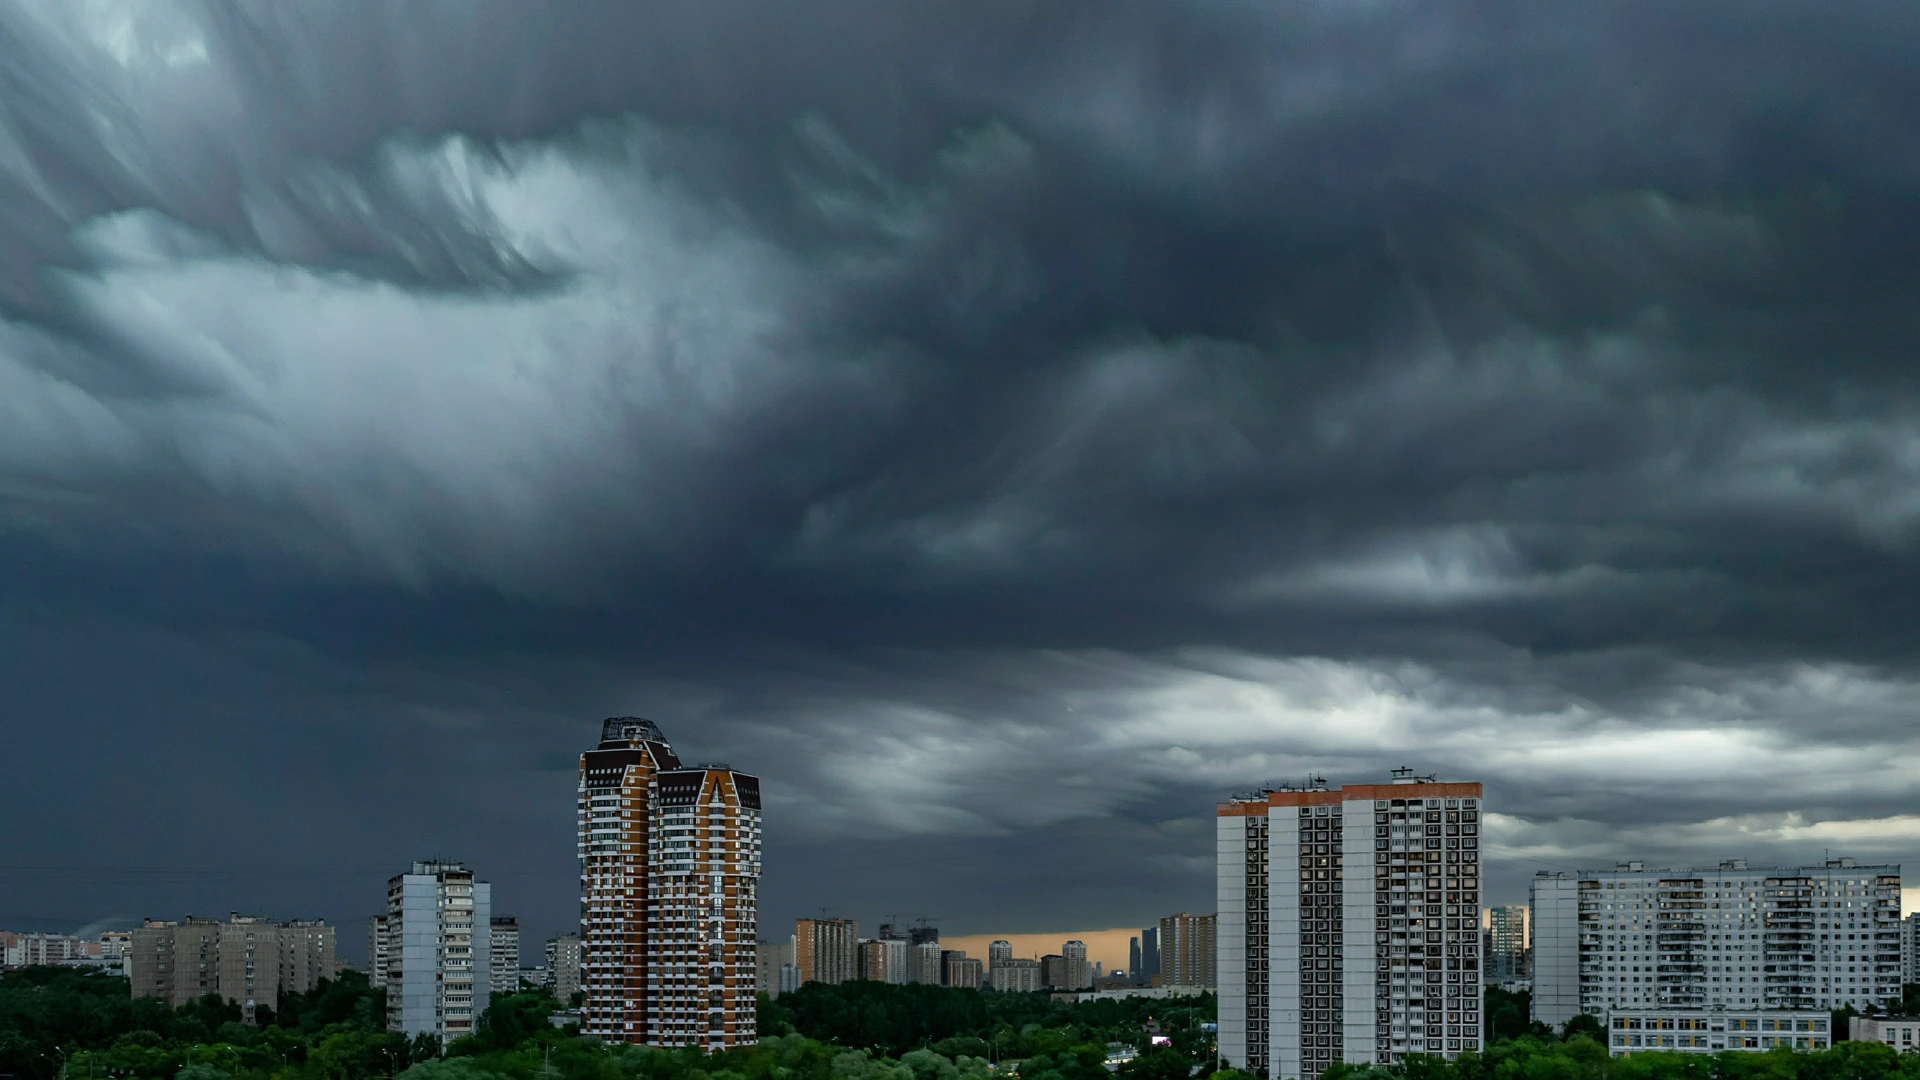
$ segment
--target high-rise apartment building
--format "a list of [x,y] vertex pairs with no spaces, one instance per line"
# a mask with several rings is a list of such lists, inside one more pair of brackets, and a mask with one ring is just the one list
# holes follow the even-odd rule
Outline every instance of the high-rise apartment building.
[[368,949],[370,984],[377,987],[386,985],[388,978],[389,940],[387,929],[387,917],[383,914],[372,917],[369,921]]
[[1058,990],[1067,990],[1068,973],[1066,959],[1060,954],[1045,954],[1038,959],[1039,975],[1042,986],[1049,989]]
[[254,1023],[258,1007],[277,1008],[280,992],[311,992],[320,980],[333,977],[335,929],[319,922],[274,923],[264,919],[234,914],[226,921],[191,918],[179,922],[148,920],[130,933],[123,958],[133,997],[160,998],[179,1008],[212,993],[240,1006],[245,1021]]
[[990,942],[988,948],[988,971],[994,966],[1013,958],[1013,949],[1011,943],[1004,939],[997,939]]
[[1215,988],[1217,984],[1217,917],[1213,915],[1198,915],[1183,913],[1162,918],[1159,929],[1161,986],[1194,986]]
[[578,934],[568,934],[549,939],[545,946],[545,955],[548,983],[556,1000],[563,1005],[571,1004],[574,995],[583,990],[583,944]]
[[759,942],[756,946],[756,979],[758,991],[775,998],[788,989],[787,982],[792,981],[798,986],[795,965],[797,938],[791,935],[785,943]]
[[1486,932],[1484,966],[1484,981],[1491,985],[1529,979],[1529,908],[1525,905],[1502,905],[1486,908],[1484,926]]
[[1858,866],[1849,858],[1811,867],[1749,867],[1740,859],[1709,869],[1647,869],[1641,862],[1627,862],[1610,871],[1542,872],[1532,882],[1533,1018],[1557,1026],[1581,1012],[1603,1017],[1611,1010],[1829,1010],[1882,1004],[1901,999],[1899,950],[1900,872],[1898,865]]
[[1093,984],[1093,974],[1087,958],[1087,948],[1084,942],[1076,939],[1064,942],[1060,954],[1063,960],[1063,989],[1074,990],[1090,989]]
[[882,938],[878,939],[863,939],[859,944],[859,979],[895,984],[906,984],[910,978],[909,947],[905,940]]
[[1010,958],[1003,960],[996,960],[987,972],[988,985],[996,991],[1011,992],[1036,992],[1043,988],[1041,964],[1037,959]]
[[942,948],[937,940],[907,945],[908,982],[939,985],[943,978]]
[[490,992],[492,996],[507,996],[518,992],[520,976],[520,933],[516,918],[509,916],[492,916],[489,925]]
[[578,815],[585,1003],[581,1033],[605,1040],[717,1050],[756,1044],[757,888],[761,862],[761,804],[758,778],[719,763],[684,766],[657,725],[639,717],[621,717],[604,720],[600,742],[580,758]]
[[796,919],[796,962],[802,981],[835,984],[851,981],[859,977],[858,925],[856,920],[832,918],[806,919]]
[[1900,923],[1902,967],[1902,982],[1907,983],[1920,983],[1920,912],[1908,916]]
[[943,970],[944,986],[979,990],[983,982],[983,965],[980,959],[967,957],[962,950],[948,950],[943,957]]
[[477,880],[472,870],[457,862],[421,861],[388,881],[387,944],[387,1029],[410,1036],[433,1035],[445,1043],[474,1032],[490,998],[490,884]]
[[[1218,927],[1219,1047],[1224,1060],[1262,1076],[1311,1080],[1337,1062],[1387,1065],[1411,1053],[1456,1057],[1481,1046],[1478,827],[1483,791],[1478,783],[1440,783],[1397,769],[1392,784],[1264,791],[1235,797],[1218,808]],[[1162,923],[1163,985],[1175,981],[1167,963],[1174,948]]]

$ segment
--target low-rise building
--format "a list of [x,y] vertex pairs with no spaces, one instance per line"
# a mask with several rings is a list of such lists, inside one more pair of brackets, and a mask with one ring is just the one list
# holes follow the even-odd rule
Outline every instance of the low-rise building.
[[321,980],[332,976],[335,959],[335,929],[315,920],[280,924],[235,913],[226,921],[189,918],[179,922],[150,920],[129,933],[122,959],[133,997],[159,998],[178,1008],[214,993],[241,1006],[243,1018],[251,1024],[259,1007],[277,1008],[280,992],[311,992]]
[[1755,1010],[1751,1011],[1687,1010],[1632,1010],[1613,1009],[1606,1019],[1609,1052],[1613,1057],[1648,1051],[1701,1054],[1735,1051],[1762,1052],[1778,1048],[1808,1051],[1831,1048],[1830,1013],[1822,1011]]
[[1880,1042],[1904,1052],[1920,1048],[1920,1017],[1875,1017],[1855,1016],[1850,1018],[1849,1039],[1858,1042]]

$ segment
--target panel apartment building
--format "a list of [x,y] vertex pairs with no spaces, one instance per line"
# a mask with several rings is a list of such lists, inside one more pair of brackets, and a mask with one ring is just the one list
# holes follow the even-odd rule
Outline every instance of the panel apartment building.
[[423,861],[389,880],[387,891],[388,912],[384,924],[388,1030],[412,1036],[433,1035],[445,1043],[476,1032],[478,1019],[489,1005],[491,984],[491,887],[459,862]]
[[1900,1000],[1900,869],[1893,865],[1858,866],[1849,858],[1814,867],[1752,867],[1733,859],[1711,869],[1648,869],[1640,862],[1623,863],[1611,871],[1541,872],[1532,882],[1533,957],[1533,1018],[1557,1026],[1581,1012],[1603,1017],[1615,1010],[1830,1010]]
[[1335,1063],[1388,1064],[1414,1053],[1453,1057],[1481,1048],[1480,877],[1478,834],[1483,792],[1479,783],[1442,783],[1397,769],[1390,784],[1265,791],[1238,796],[1218,807],[1218,966],[1220,1053],[1225,1062],[1271,1078],[1315,1078]]
[[684,766],[657,724],[639,717],[605,719],[599,743],[580,757],[578,808],[584,1006],[582,1033],[609,1041],[718,1050],[757,1043],[755,1010],[758,878],[761,864],[761,807],[759,779],[720,763]]
[[317,921],[274,922],[235,913],[225,921],[189,917],[179,922],[148,919],[130,934],[124,961],[133,997],[159,998],[178,1008],[212,993],[240,1006],[246,1023],[255,1023],[257,1008],[277,1009],[280,992],[311,992],[322,979],[332,978],[335,962],[335,929]]
[[1180,986],[1213,989],[1217,988],[1217,916],[1182,913],[1162,918],[1158,929],[1160,985],[1164,987]]

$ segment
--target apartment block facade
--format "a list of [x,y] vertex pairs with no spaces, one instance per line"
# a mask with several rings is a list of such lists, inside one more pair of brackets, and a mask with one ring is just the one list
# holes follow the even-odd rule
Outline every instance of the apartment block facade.
[[1598,1016],[1623,1009],[1712,1010],[1826,1010],[1877,1005],[1901,999],[1899,866],[1858,866],[1848,858],[1813,867],[1752,867],[1733,859],[1711,869],[1650,869],[1635,861],[1608,871],[1539,873],[1532,882],[1533,1018],[1558,1026],[1580,1012]]
[[831,918],[809,919],[796,919],[795,940],[796,962],[802,982],[837,984],[860,978],[858,923],[854,920]]
[[410,1036],[433,1035],[445,1043],[474,1032],[490,998],[490,884],[477,880],[473,871],[459,862],[421,861],[387,882],[387,1029]]
[[1777,1048],[1802,1051],[1817,1051],[1831,1048],[1830,1013],[1821,1011],[1737,1010],[1666,1010],[1624,1009],[1610,1011],[1604,1022],[1610,1056],[1626,1056],[1644,1051],[1704,1055],[1729,1051],[1766,1052]]
[[761,863],[761,806],[759,780],[722,763],[684,765],[656,723],[635,716],[604,720],[599,743],[580,757],[578,800],[584,1006],[582,1033],[610,1041],[719,1050],[756,1044],[757,889]]
[[504,996],[518,993],[520,977],[520,932],[516,918],[509,916],[492,916],[489,923],[490,996]]
[[246,1023],[254,1023],[258,1008],[277,1009],[280,992],[311,992],[321,979],[332,978],[335,956],[335,929],[315,920],[278,924],[262,918],[234,914],[226,921],[190,918],[179,921],[148,920],[129,934],[123,961],[133,997],[159,998],[178,1008],[212,993],[240,1006]]
[[1002,960],[996,959],[987,970],[988,985],[994,990],[1008,992],[1032,992],[1042,990],[1041,962],[1034,959],[1009,958]]
[[545,946],[545,956],[548,985],[557,1001],[563,1005],[571,1003],[573,996],[583,990],[583,945],[579,934],[568,934],[549,939]]
[[1525,905],[1502,905],[1487,908],[1485,918],[1485,980],[1489,985],[1529,979],[1529,908]]
[[1182,913],[1162,918],[1158,932],[1159,946],[1159,971],[1162,986],[1193,986],[1217,988],[1217,916]]
[[859,942],[859,963],[858,978],[892,984],[904,984],[910,980],[909,945],[905,940],[881,938],[877,939],[864,939]]
[[[1218,969],[1220,1052],[1225,1062],[1275,1080],[1317,1077],[1334,1063],[1389,1064],[1415,1053],[1452,1057],[1481,1048],[1480,872],[1478,834],[1483,792],[1479,783],[1442,783],[1397,769],[1391,784],[1263,791],[1236,797],[1218,808]],[[1162,926],[1162,984],[1168,981],[1172,947]]]

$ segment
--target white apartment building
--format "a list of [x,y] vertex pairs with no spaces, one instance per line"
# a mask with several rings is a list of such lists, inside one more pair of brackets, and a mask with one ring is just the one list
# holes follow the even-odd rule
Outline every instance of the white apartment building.
[[1063,989],[1076,991],[1089,989],[1093,986],[1094,978],[1091,966],[1088,961],[1087,948],[1084,942],[1076,939],[1065,941],[1062,946],[1061,955],[1064,961],[1065,983]]
[[387,948],[387,1030],[411,1035],[432,1034],[444,1043],[473,1033],[490,997],[490,884],[476,880],[473,872],[458,862],[415,862],[411,870],[388,881]]
[[1533,948],[1533,1018],[1557,1027],[1580,1012],[1602,1017],[1612,1010],[1825,1010],[1872,1005],[1900,998],[1899,926],[1900,874],[1897,865],[1856,866],[1852,859],[1836,859],[1817,867],[1752,867],[1733,859],[1713,869],[1648,869],[1634,861],[1607,871],[1537,874],[1532,885]]
[[1658,1010],[1628,1009],[1610,1011],[1606,1021],[1609,1055],[1618,1057],[1640,1052],[1714,1054],[1726,1051],[1763,1052],[1778,1048],[1806,1051],[1825,1050],[1831,1048],[1830,1013],[1822,1011],[1741,1010]]
[[1236,797],[1218,808],[1218,898],[1216,935],[1220,1054],[1226,1063],[1278,1080],[1311,1080],[1335,1063],[1390,1064],[1411,1053],[1453,1057],[1481,1048],[1480,895],[1478,830],[1483,794],[1479,783],[1441,783],[1397,769],[1391,784],[1262,791]]

